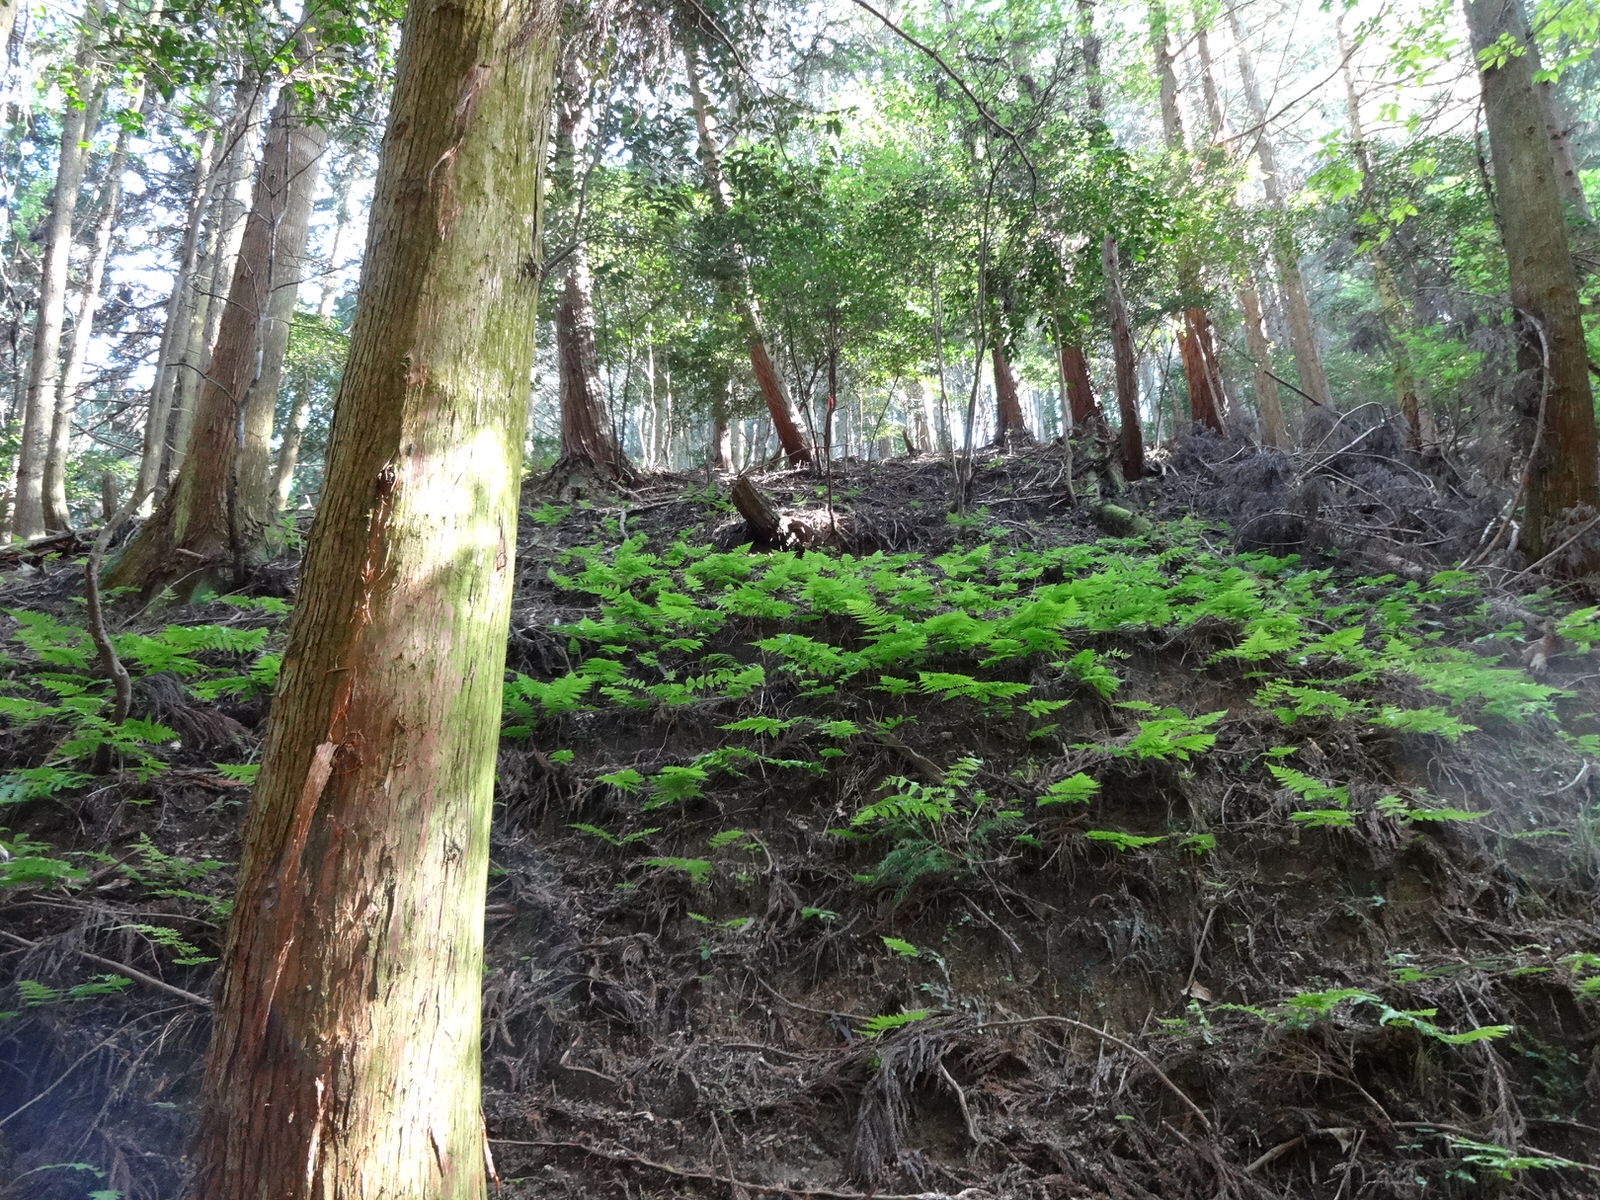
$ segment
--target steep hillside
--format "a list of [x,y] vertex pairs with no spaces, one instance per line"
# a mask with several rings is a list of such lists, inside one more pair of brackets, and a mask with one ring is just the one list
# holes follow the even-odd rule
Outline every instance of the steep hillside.
[[[1552,598],[1490,598],[1473,576],[1369,577],[1339,558],[1237,553],[1226,529],[1176,515],[1141,536],[1112,538],[1065,501],[1061,465],[1046,451],[985,466],[969,516],[947,516],[939,465],[891,462],[836,480],[838,549],[751,553],[722,494],[683,480],[625,502],[531,503],[524,519],[490,900],[485,1042],[487,1130],[506,1196],[894,1197],[1600,1196],[1599,619]],[[64,565],[6,583],[5,840],[15,857],[1,868],[0,1196],[175,1195],[206,1028],[203,1006],[284,606],[259,596],[129,617],[119,647],[138,678],[138,722],[108,726]],[[832,537],[823,484],[798,471],[760,481],[783,512]],[[1131,503],[1171,512],[1178,494],[1153,483]]]

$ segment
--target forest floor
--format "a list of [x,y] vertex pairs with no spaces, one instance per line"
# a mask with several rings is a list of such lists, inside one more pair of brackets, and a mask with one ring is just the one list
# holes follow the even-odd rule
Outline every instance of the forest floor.
[[[1371,536],[1347,551],[1309,536],[1304,505],[1266,503],[1303,554],[1192,515],[1221,466],[1137,484],[1120,502],[1155,521],[1149,534],[1114,539],[1069,500],[1065,458],[1046,448],[981,464],[969,515],[949,515],[946,467],[923,459],[849,466],[832,483],[837,522],[853,549],[751,554],[721,483],[661,478],[627,498],[555,503],[530,491],[523,523],[492,854],[485,1003],[485,1112],[506,1197],[1086,1197],[1600,1197],[1600,621],[1579,595],[1488,593],[1483,578],[1458,571],[1375,572]],[[49,560],[0,578],[0,822],[0,1089],[0,1197],[177,1196],[208,1024],[205,1002],[283,626],[283,600],[257,594],[119,615],[119,648],[138,681],[134,723],[107,725],[77,602],[80,568]],[[831,530],[824,484],[800,470],[758,479],[785,515]],[[1296,472],[1256,463],[1252,487]]]

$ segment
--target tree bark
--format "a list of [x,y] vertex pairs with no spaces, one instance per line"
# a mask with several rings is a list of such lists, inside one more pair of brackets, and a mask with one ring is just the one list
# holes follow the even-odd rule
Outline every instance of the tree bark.
[[[731,261],[723,286],[731,300],[744,335],[756,381],[767,404],[782,449],[792,466],[809,465],[812,455],[800,431],[788,390],[770,356],[743,246],[735,244],[728,249]],[[731,209],[731,199],[721,165],[714,120],[703,84],[692,33],[684,37],[684,57],[697,131],[698,150],[712,212],[725,219]]]
[[[1114,381],[1120,421],[1119,442],[1124,480],[1131,481],[1143,475],[1143,440],[1138,413],[1137,365],[1128,311],[1122,288],[1119,248],[1114,233],[1106,232],[1102,238],[1101,261],[1114,360]],[[1104,106],[1103,83],[1100,64],[1100,42],[1093,25],[1093,0],[1076,0],[1090,111],[1097,120],[1103,120]]]
[[125,125],[120,131],[112,153],[107,163],[88,262],[84,266],[84,277],[72,337],[58,378],[49,445],[43,480],[45,522],[50,528],[68,529],[72,524],[66,493],[66,478],[73,422],[82,372],[101,299],[103,279],[121,196],[121,179],[127,156],[130,131]]
[[1142,477],[1144,469],[1143,440],[1137,405],[1137,367],[1126,303],[1121,290],[1118,248],[1115,238],[1107,234],[1102,241],[1102,270],[1106,281],[1108,305],[1110,311],[1115,380],[1120,426],[1119,440],[1123,478],[1129,481]]
[[245,565],[259,555],[277,516],[267,445],[302,258],[316,162],[325,134],[308,130],[297,111],[295,88],[285,85],[275,107],[215,347],[196,400],[193,426],[177,479],[108,575],[110,585],[135,587],[144,598],[185,579],[185,594],[218,578],[225,564]]
[[1058,336],[1057,345],[1061,376],[1065,382],[1067,406],[1064,413],[1066,430],[1075,429],[1087,422],[1099,409],[1094,398],[1087,357],[1080,341]]
[[998,335],[990,347],[996,399],[995,416],[995,439],[997,444],[1008,447],[1016,443],[1031,443],[1033,439],[1027,427],[1019,398],[1016,380]]
[[1236,8],[1227,11],[1238,50],[1242,87],[1253,122],[1260,127],[1255,136],[1264,193],[1277,218],[1272,236],[1272,250],[1289,327],[1289,340],[1302,390],[1320,405],[1332,407],[1333,400],[1322,363],[1315,325],[1300,268],[1299,254],[1290,231],[1287,204],[1274,144],[1266,129],[1268,115],[1256,78]]
[[[1560,181],[1536,81],[1539,59],[1518,0],[1463,0],[1472,46],[1477,56],[1510,277],[1511,298],[1518,310],[1519,364],[1539,385],[1544,428],[1534,428],[1532,458],[1528,465],[1521,548],[1533,558],[1548,552],[1564,511],[1580,504],[1600,507],[1595,416],[1576,273],[1570,251]],[[1504,39],[1520,51],[1497,60],[1485,54]]]
[[157,495],[164,496],[181,470],[193,431],[204,374],[220,337],[222,319],[228,309],[226,289],[236,273],[255,188],[255,134],[262,126],[253,96],[244,136],[236,142],[223,167],[221,185],[213,194],[209,242],[203,269],[197,278],[195,302],[186,331],[180,331],[183,349],[175,368],[163,454],[164,472]]
[[605,401],[599,374],[592,274],[583,230],[578,227],[579,195],[579,167],[587,155],[593,130],[591,78],[576,42],[565,50],[557,94],[555,182],[572,214],[568,267],[555,321],[558,350],[562,454],[554,468],[554,473],[593,472],[615,482],[630,482],[636,473],[619,445]]
[[89,154],[87,143],[97,127],[102,90],[97,81],[94,47],[104,6],[102,0],[90,0],[73,69],[74,85],[79,95],[87,97],[83,107],[68,106],[63,116],[58,161],[49,213],[46,219],[33,342],[26,384],[11,531],[16,538],[29,541],[46,533],[44,480],[57,393],[68,269],[73,240],[73,218]]
[[[331,320],[339,292],[334,275],[340,265],[341,251],[354,216],[351,202],[353,190],[367,156],[367,148],[365,142],[350,148],[346,159],[333,184],[333,204],[337,217],[321,275],[317,319],[326,328]],[[313,396],[311,373],[307,370],[295,381],[292,408],[287,426],[281,430],[280,444],[273,468],[273,490],[276,512],[280,514],[286,510],[293,490],[294,478],[309,419]]]
[[[1222,433],[1225,398],[1208,313],[1197,302],[1203,291],[1200,263],[1190,247],[1179,245],[1177,269],[1178,283],[1184,306],[1182,328],[1177,339],[1188,393],[1191,421]],[[1163,126],[1168,153],[1184,175],[1190,173],[1195,165],[1188,152],[1179,108],[1178,85],[1169,44],[1166,5],[1158,2],[1151,8],[1151,41],[1156,61]]]
[[332,433],[327,488],[313,531],[261,772],[252,798],[205,1083],[191,1200],[482,1200],[486,1193],[484,1128],[480,1108],[480,1014],[484,893],[505,642],[513,573],[521,435],[534,340],[536,237],[557,8],[551,0],[510,8],[491,0],[413,0],[406,13],[388,134],[381,155],[362,287]]

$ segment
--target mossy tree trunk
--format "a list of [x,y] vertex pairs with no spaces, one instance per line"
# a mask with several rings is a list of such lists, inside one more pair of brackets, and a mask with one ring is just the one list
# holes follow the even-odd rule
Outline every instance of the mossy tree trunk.
[[1477,56],[1513,301],[1518,310],[1521,367],[1539,386],[1526,415],[1531,426],[1543,409],[1543,429],[1534,431],[1533,457],[1528,466],[1521,548],[1536,559],[1549,551],[1564,511],[1580,504],[1600,507],[1595,417],[1576,272],[1570,251],[1559,167],[1547,129],[1547,113],[1538,89],[1539,59],[1519,0],[1464,0],[1472,47]]
[[558,6],[551,0],[413,0],[406,13],[393,102],[377,178],[362,286],[332,430],[326,489],[313,530],[260,777],[252,798],[206,1078],[191,1200],[481,1200],[486,1191],[480,1072],[482,933],[492,786],[513,568],[520,447],[533,351],[539,192]]

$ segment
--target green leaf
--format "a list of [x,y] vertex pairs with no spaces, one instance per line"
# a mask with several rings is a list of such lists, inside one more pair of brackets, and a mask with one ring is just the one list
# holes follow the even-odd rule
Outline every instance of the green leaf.
[[1038,798],[1037,805],[1042,806],[1061,803],[1087,803],[1100,789],[1100,783],[1084,773],[1080,772],[1072,776],[1059,781],[1049,786],[1044,794]]

